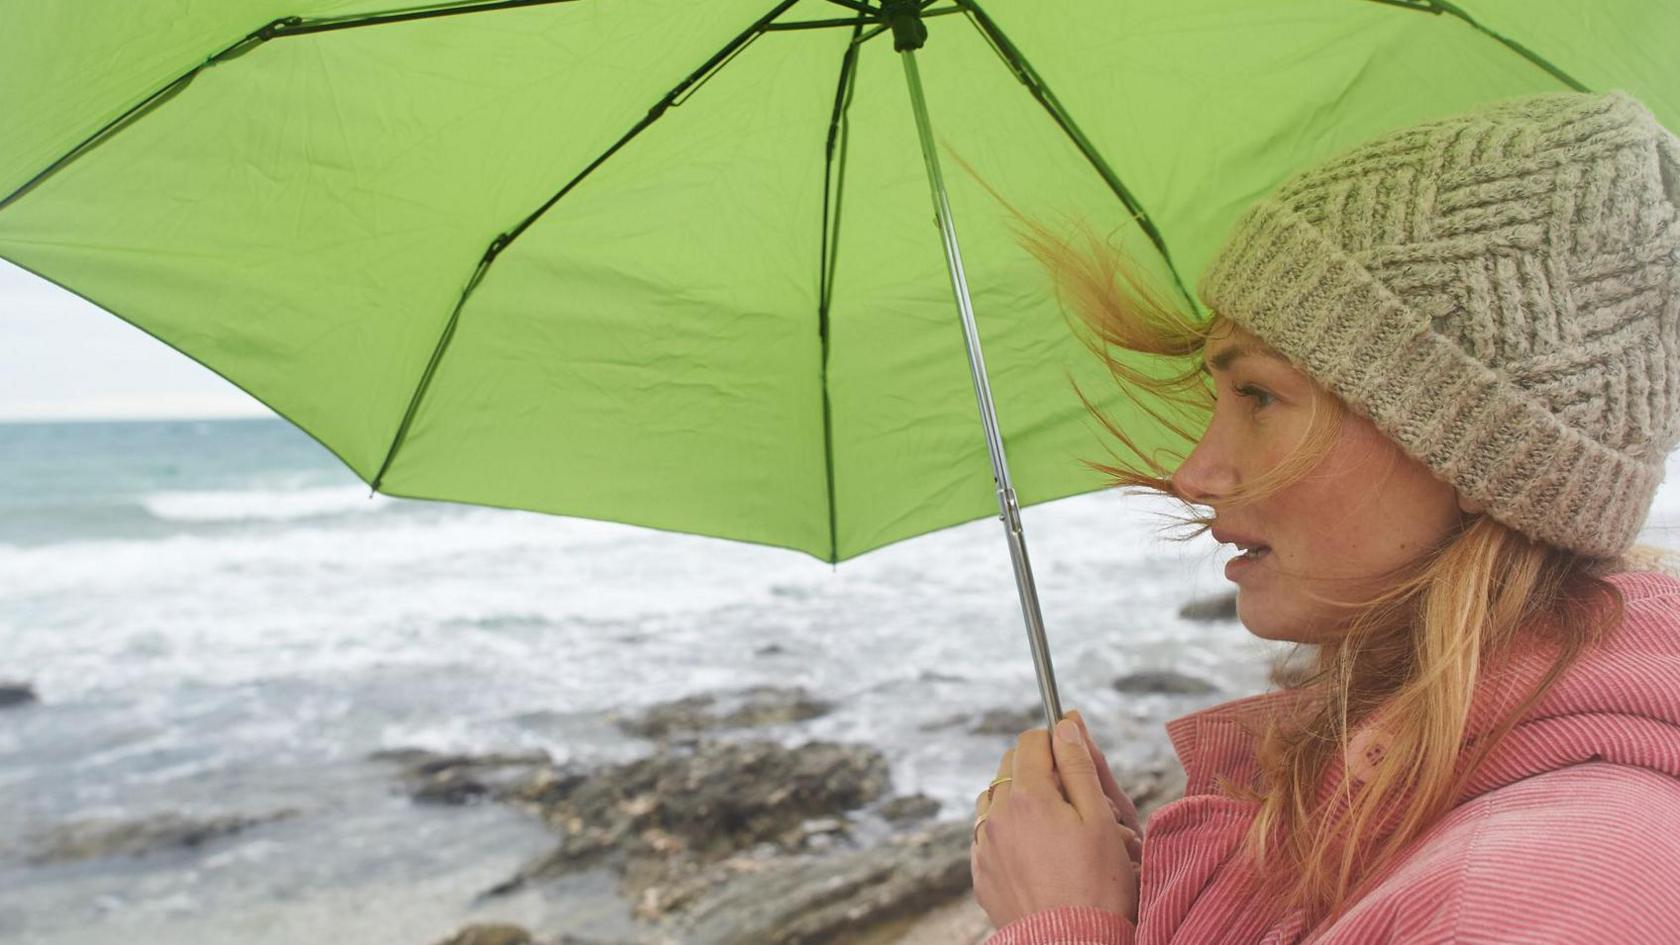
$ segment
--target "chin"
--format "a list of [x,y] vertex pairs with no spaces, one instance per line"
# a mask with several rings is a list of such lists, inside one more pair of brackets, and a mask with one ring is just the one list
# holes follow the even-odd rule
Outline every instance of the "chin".
[[1237,618],[1252,635],[1263,639],[1282,642],[1311,642],[1303,639],[1301,621],[1288,619],[1282,615],[1267,612],[1263,607],[1258,607],[1251,601],[1248,593],[1239,589],[1237,599]]

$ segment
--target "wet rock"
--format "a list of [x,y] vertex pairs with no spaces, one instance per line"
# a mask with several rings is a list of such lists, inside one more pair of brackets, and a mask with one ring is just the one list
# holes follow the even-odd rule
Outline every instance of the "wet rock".
[[589,775],[576,766],[537,768],[510,785],[496,797],[530,808],[540,808],[560,802],[580,785],[588,780]]
[[[645,942],[680,942],[684,945],[819,945],[899,945],[932,914],[966,901],[969,889],[969,824],[966,819],[901,830],[881,841],[849,822],[848,813],[881,800],[876,812],[901,825],[934,814],[938,802],[921,795],[892,798],[885,759],[873,748],[819,742],[790,748],[771,743],[700,741],[691,748],[662,747],[650,758],[586,770],[538,764],[522,780],[487,795],[533,812],[561,836],[556,850],[528,864],[489,895],[596,865],[613,869],[634,917],[646,923]],[[1116,773],[1145,822],[1154,808],[1183,794],[1182,772],[1173,761]],[[434,775],[463,768],[460,757],[410,753],[397,760]],[[570,936],[540,945],[607,945]],[[949,936],[921,939],[922,945],[955,945],[960,940]],[[972,908],[953,919],[965,928],[976,923]]]
[[928,830],[892,838],[868,849],[825,857],[788,860],[740,875],[698,902],[670,925],[685,945],[817,945],[844,934],[850,937],[865,935],[869,929],[922,914],[946,904],[970,888],[970,825],[965,821],[943,822]]
[[971,721],[971,716],[964,714],[957,714],[948,716],[922,723],[917,726],[918,731],[929,732],[955,727]]
[[1027,729],[1043,727],[1043,708],[1036,706],[1015,710],[999,708],[990,709],[978,716],[968,713],[955,714],[918,725],[920,731],[936,731],[965,725],[968,734],[989,736],[996,735],[1015,737]]
[[491,793],[491,788],[464,771],[451,769],[430,778],[416,787],[411,794],[418,802],[454,805],[464,804]]
[[419,749],[396,749],[372,753],[371,759],[400,763],[411,795],[417,802],[458,805],[484,798],[526,797],[558,785],[564,778],[563,773],[552,765],[551,756],[542,751],[478,755],[442,754]]
[[1207,681],[1170,670],[1156,670],[1132,673],[1117,678],[1113,684],[1114,688],[1123,692],[1143,694],[1197,695],[1211,694],[1219,691],[1217,687]]
[[830,845],[848,830],[843,814],[875,800],[890,788],[889,770],[879,750],[816,741],[793,749],[766,740],[740,743],[703,742],[691,752],[664,751],[654,756],[570,778],[566,789],[525,804],[563,837],[559,848],[523,867],[515,876],[488,891],[491,895],[509,892],[534,879],[558,875],[602,863],[620,872],[624,892],[634,902],[642,900],[648,888],[676,886],[688,889],[687,894],[660,899],[663,910],[699,893],[707,884],[691,882],[706,867],[762,845],[788,853]]
[[1004,735],[1013,737],[1028,729],[1044,726],[1044,716],[1042,707],[1036,705],[1018,710],[998,709],[988,710],[968,728],[969,734],[982,735]]
[[442,941],[436,945],[625,945],[561,932],[558,938],[539,938],[521,926],[502,923],[481,923],[464,926],[449,938]]
[[787,648],[778,643],[772,643],[760,647],[755,650],[755,656],[766,657],[778,655],[782,655],[788,652]]
[[439,945],[540,945],[529,932],[520,926],[508,924],[474,924],[463,927],[453,936],[437,944]]
[[1233,591],[1194,600],[1183,605],[1179,611],[1179,616],[1186,619],[1206,622],[1219,621],[1234,621],[1238,619],[1237,610],[1237,594]]
[[831,703],[813,698],[803,688],[759,686],[720,694],[701,694],[655,705],[635,718],[613,717],[615,724],[628,734],[649,739],[662,739],[678,733],[689,733],[801,721],[826,714],[834,708]]
[[39,702],[38,697],[29,683],[18,681],[0,681],[0,708],[18,707]]
[[69,822],[56,826],[41,838],[28,860],[37,865],[71,862],[121,855],[137,857],[170,849],[192,849],[217,839],[239,833],[254,826],[295,816],[298,811],[286,809],[259,815],[230,815],[196,818],[169,812],[131,821],[99,818]]
[[937,815],[941,804],[935,799],[923,794],[918,794],[896,797],[883,804],[880,809],[881,815],[890,822],[901,823],[924,819]]
[[377,750],[366,755],[369,760],[391,762],[406,765],[414,764],[426,759],[444,756],[428,750],[417,748],[397,748]]
[[820,818],[806,821],[797,828],[781,837],[781,845],[786,847],[817,851],[830,849],[838,845],[849,831],[849,825],[847,821],[837,818]]
[[995,931],[992,921],[966,890],[944,904],[907,917],[897,922],[888,922],[871,929],[864,935],[836,940],[844,945],[982,945]]
[[426,753],[421,757],[415,758],[409,763],[412,770],[421,775],[428,775],[465,766],[483,769],[503,767],[526,767],[551,764],[552,758],[546,751],[536,750],[522,753],[495,753],[483,755],[443,754]]

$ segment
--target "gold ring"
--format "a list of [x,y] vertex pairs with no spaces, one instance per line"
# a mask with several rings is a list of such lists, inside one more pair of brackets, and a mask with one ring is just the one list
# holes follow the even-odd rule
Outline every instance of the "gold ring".
[[998,785],[1012,781],[1012,777],[1006,775],[994,779],[988,786],[986,795],[989,802],[993,791]]
[[972,839],[970,844],[977,844],[979,840],[979,832],[980,828],[986,820],[988,815],[987,813],[982,813],[976,820],[974,824]]

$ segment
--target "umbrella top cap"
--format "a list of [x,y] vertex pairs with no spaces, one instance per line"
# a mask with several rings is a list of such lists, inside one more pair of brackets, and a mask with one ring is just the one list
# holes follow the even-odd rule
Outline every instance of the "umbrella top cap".
[[1196,288],[1205,303],[1277,349],[1494,518],[1537,540],[1592,556],[1614,557],[1632,545],[1663,475],[1665,457],[1680,441],[1680,141],[1631,95],[1617,91],[1601,94],[1562,92],[1507,99],[1384,134],[1291,177],[1240,216]]
[[881,19],[891,27],[894,37],[894,51],[902,52],[921,48],[924,44],[927,36],[927,29],[920,16],[922,4],[917,0],[882,0]]

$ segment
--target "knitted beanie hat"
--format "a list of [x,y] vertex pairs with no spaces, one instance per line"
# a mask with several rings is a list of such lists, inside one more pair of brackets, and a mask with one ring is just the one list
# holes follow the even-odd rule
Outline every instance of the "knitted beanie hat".
[[1493,102],[1466,113],[1390,132],[1287,180],[1240,217],[1196,288],[1204,303],[1273,347],[1494,518],[1531,537],[1587,555],[1611,558],[1628,549],[1644,521],[1670,452],[1680,440],[1680,141],[1627,93],[1589,94],[1563,92]]

